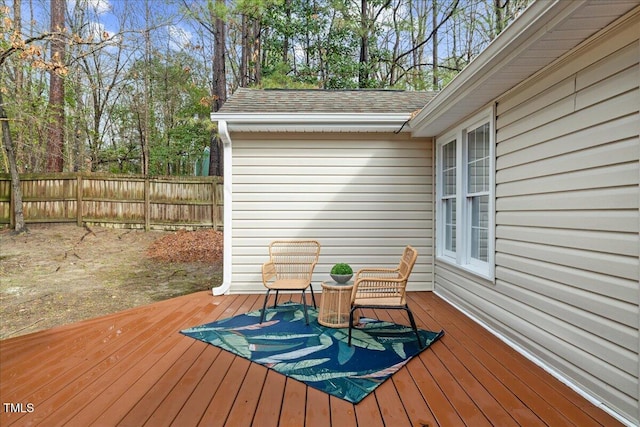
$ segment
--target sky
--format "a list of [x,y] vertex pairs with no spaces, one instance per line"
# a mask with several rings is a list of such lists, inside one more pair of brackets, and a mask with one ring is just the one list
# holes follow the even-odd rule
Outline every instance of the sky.
[[[151,20],[158,28],[154,31],[157,38],[168,40],[171,48],[177,50],[181,49],[193,41],[194,35],[192,27],[182,19],[182,24],[176,17],[179,11],[177,6],[161,0],[67,0],[67,12],[69,17],[73,15],[77,3],[82,6],[86,14],[90,30],[94,37],[112,36],[120,32],[123,27],[139,29],[145,29],[145,3],[149,6]],[[23,31],[28,31],[28,22],[33,20],[33,29],[34,33],[48,32],[50,24],[50,0],[22,0],[22,9]],[[0,0],[0,4],[4,4],[13,10],[13,0]],[[168,23],[169,19],[179,24]]]

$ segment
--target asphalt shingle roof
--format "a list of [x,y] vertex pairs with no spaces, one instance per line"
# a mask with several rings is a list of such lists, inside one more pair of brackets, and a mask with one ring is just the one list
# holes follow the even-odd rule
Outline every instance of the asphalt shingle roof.
[[424,107],[429,100],[435,96],[435,92],[416,92],[396,90],[325,90],[311,89],[307,90],[289,89],[270,89],[262,90],[242,88],[238,88],[219,111],[221,113],[347,113],[411,113]]

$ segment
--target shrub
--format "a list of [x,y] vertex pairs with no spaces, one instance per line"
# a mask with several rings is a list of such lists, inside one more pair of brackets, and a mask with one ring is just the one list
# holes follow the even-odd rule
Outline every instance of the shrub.
[[331,274],[342,275],[346,275],[353,274],[353,271],[349,264],[343,263],[338,263],[333,266],[331,270]]

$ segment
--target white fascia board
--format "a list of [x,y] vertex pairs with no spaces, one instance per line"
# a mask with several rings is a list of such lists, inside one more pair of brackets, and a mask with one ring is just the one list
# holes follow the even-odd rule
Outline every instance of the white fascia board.
[[211,113],[211,121],[225,121],[230,132],[383,132],[408,131],[407,127],[402,128],[410,118],[410,113],[379,114],[361,113]]
[[[504,92],[487,93],[477,97],[471,97],[483,89],[489,81],[502,81],[500,75],[512,60],[528,49],[543,36],[560,24],[568,17],[585,4],[586,0],[565,1],[561,0],[544,1],[536,0],[481,53],[418,113],[409,123],[413,136],[424,136],[435,137],[495,99]],[[540,68],[545,67],[547,63],[541,63]],[[504,91],[511,89],[505,85]],[[478,105],[470,102],[472,98]]]

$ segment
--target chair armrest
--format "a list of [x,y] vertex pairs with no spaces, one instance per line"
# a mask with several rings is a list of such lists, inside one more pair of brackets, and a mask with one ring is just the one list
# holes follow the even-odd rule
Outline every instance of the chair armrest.
[[399,269],[395,268],[363,268],[358,270],[356,274],[355,281],[356,281],[362,278],[369,278],[394,279],[398,277]]
[[355,281],[354,288],[357,290],[361,285],[367,287],[376,287],[378,288],[387,286],[384,283],[388,283],[394,286],[399,283],[406,282],[406,279],[402,278],[394,277],[382,277],[379,276],[375,277],[363,277],[359,278]]
[[398,271],[395,269],[378,269],[378,271],[372,272],[372,276],[358,277],[356,280],[352,290],[351,299],[351,304],[357,304],[359,300],[365,300],[370,302],[372,300],[381,299],[398,298],[398,302],[404,299],[404,294],[406,283],[406,278],[398,277]]
[[264,284],[265,284],[271,280],[276,277],[276,268],[274,263],[269,261],[270,262],[265,262],[262,266],[262,279]]

